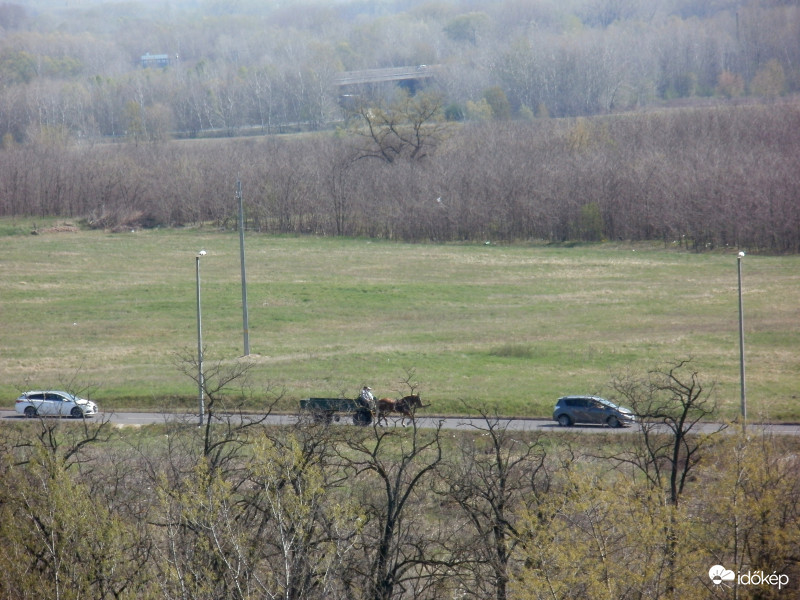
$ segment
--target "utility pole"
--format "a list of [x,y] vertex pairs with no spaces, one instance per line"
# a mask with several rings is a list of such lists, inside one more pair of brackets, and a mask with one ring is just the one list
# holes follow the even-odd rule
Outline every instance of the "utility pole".
[[204,382],[203,359],[202,325],[201,306],[201,290],[200,267],[200,258],[206,255],[206,250],[200,250],[196,257],[196,294],[197,316],[197,339],[198,361],[198,402],[199,406],[198,417],[199,417],[198,426],[202,428],[205,411],[204,404]]
[[239,217],[238,224],[240,243],[241,278],[242,292],[243,328],[244,348],[244,356],[250,356],[249,333],[248,304],[247,299],[246,267],[245,258],[244,233],[244,226],[243,203],[241,182],[237,177],[237,187],[236,194],[238,201],[238,215]]
[[743,306],[742,295],[742,260],[745,256],[745,252],[739,252],[737,260],[738,286],[739,334],[740,364],[740,383],[741,405],[741,414],[744,427],[747,420],[746,398],[745,375],[745,363]]

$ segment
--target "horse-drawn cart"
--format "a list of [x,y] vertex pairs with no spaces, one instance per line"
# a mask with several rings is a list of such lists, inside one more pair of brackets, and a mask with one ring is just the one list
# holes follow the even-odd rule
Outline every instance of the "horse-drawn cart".
[[339,421],[342,416],[352,416],[352,420],[355,425],[366,426],[372,424],[373,414],[371,410],[357,399],[335,398],[309,398],[300,401],[301,412],[310,415],[315,422],[322,423],[330,423],[335,420]]

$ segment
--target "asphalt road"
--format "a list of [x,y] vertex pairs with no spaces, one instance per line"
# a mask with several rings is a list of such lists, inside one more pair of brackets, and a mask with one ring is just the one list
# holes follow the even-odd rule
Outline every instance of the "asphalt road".
[[[600,425],[578,425],[568,428],[562,428],[553,421],[545,419],[500,420],[509,430],[524,431],[592,433],[635,433],[639,427],[631,427],[619,429],[613,429]],[[143,412],[112,412],[99,414],[92,418],[93,421],[107,420],[112,424],[119,427],[158,424],[173,421],[179,421],[197,424],[197,414],[170,414]],[[486,423],[481,419],[458,417],[418,417],[417,422],[418,427],[431,428],[441,423],[442,429],[455,430],[477,430],[486,428]],[[750,424],[750,430],[765,431],[779,435],[800,435],[800,423],[789,424]],[[277,425],[292,425],[298,422],[298,415],[268,415],[264,424]],[[23,422],[28,420],[14,411],[0,410],[0,423]],[[719,429],[720,425],[716,423],[703,423],[692,431],[704,433],[709,433]],[[339,426],[352,424],[351,419],[343,416],[335,425]],[[400,418],[389,417],[389,426],[400,426]],[[246,415],[252,418],[258,418],[264,415]]]

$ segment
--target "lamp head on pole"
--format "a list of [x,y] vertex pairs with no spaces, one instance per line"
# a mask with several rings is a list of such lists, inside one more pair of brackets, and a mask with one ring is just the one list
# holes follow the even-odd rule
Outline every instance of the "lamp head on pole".
[[745,257],[745,253],[744,251],[740,251],[738,254],[738,258],[740,259]]
[[[200,250],[198,254],[198,257],[201,257],[206,255],[208,253],[204,250]],[[744,254],[742,253],[741,253],[742,255]]]

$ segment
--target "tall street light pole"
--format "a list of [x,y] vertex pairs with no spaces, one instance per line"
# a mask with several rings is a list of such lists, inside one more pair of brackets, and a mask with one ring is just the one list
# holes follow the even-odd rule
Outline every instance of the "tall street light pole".
[[242,194],[241,181],[237,179],[237,190],[236,194],[238,201],[238,224],[240,243],[241,280],[242,292],[243,326],[244,350],[244,356],[250,356],[248,307],[247,296],[246,270],[245,259],[244,230],[243,201]]
[[198,399],[199,405],[198,422],[198,426],[202,428],[204,415],[204,384],[203,361],[202,328],[201,303],[200,266],[200,258],[206,255],[206,250],[201,250],[196,257],[196,294],[197,316],[197,338],[198,360]]
[[742,260],[745,256],[745,252],[739,252],[737,259],[738,285],[738,300],[739,322],[739,338],[740,360],[740,380],[741,402],[741,413],[744,425],[747,419],[746,400],[745,373],[744,344],[743,306],[742,297]]

